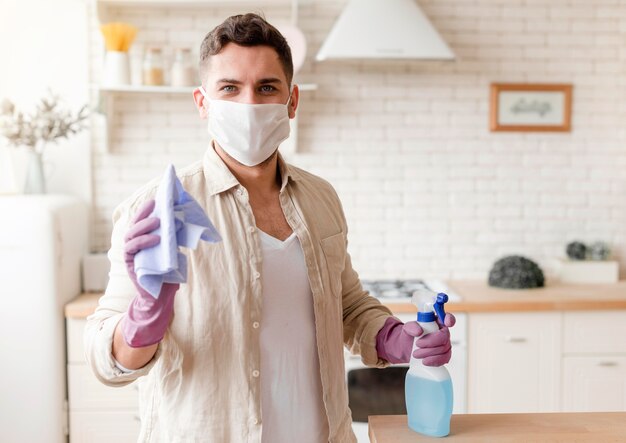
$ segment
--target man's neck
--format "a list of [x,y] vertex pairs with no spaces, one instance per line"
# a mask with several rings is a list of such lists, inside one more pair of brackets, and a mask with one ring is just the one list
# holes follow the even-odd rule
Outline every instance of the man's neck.
[[254,194],[263,196],[267,196],[280,190],[280,186],[278,170],[278,157],[277,153],[273,154],[269,159],[254,167],[249,167],[241,164],[228,155],[217,143],[214,143],[214,147],[217,154],[224,162],[242,186],[246,188],[249,194]]

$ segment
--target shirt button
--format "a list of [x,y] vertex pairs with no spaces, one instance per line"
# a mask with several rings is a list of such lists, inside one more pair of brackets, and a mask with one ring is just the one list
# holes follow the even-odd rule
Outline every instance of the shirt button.
[[254,276],[255,279],[259,279],[261,275],[258,271],[255,271]]
[[252,326],[253,326],[254,329],[258,329],[260,325],[259,322],[253,322]]
[[256,417],[253,421],[253,424],[257,425],[260,424],[260,420],[257,418]]
[[259,378],[260,372],[257,370],[253,370],[252,373],[253,377],[257,378],[258,376]]
[[254,233],[256,229],[256,228],[251,226],[251,227],[248,228],[248,230],[250,233]]

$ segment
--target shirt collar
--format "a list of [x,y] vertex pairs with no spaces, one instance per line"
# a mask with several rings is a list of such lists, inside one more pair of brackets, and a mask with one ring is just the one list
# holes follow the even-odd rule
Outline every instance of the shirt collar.
[[297,168],[292,166],[287,163],[278,151],[278,166],[281,176],[281,191],[285,188],[290,180],[297,181],[301,179],[301,175]]
[[[240,184],[239,182],[216,152],[215,152],[212,141],[206,151],[203,161],[203,168],[208,192],[212,196],[228,190]],[[281,191],[287,186],[290,180],[296,181],[301,179],[301,174],[297,169],[286,163],[279,151],[278,156],[278,166],[281,176]]]

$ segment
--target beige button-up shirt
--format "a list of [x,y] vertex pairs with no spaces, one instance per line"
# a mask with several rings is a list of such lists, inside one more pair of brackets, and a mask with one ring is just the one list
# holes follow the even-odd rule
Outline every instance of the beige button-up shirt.
[[[144,367],[131,373],[124,373],[117,368],[112,357],[112,342],[115,328],[135,295],[135,290],[127,274],[123,258],[124,236],[132,216],[144,201],[155,196],[158,180],[149,183],[116,208],[113,217],[114,226],[109,257],[111,264],[109,284],[94,314],[88,317],[84,339],[87,358],[94,373],[101,382],[111,386],[123,386],[139,378],[141,428],[139,442],[175,442],[260,443],[262,430],[261,413],[259,324],[261,317],[262,295],[260,275],[262,253],[248,194],[213,149],[209,146],[203,160],[180,170],[178,174],[183,186],[203,207],[224,239],[218,244],[201,243],[198,249],[186,251],[188,258],[188,280],[176,294],[173,319],[152,360]],[[343,349],[344,344],[368,366],[385,367],[388,363],[377,357],[376,336],[391,312],[363,289],[347,252],[347,226],[339,199],[331,185],[322,179],[286,163],[279,157],[281,178],[280,203],[286,219],[301,243],[312,293],[323,400],[329,427],[329,442],[356,442],[351,429],[351,417],[345,380]]]

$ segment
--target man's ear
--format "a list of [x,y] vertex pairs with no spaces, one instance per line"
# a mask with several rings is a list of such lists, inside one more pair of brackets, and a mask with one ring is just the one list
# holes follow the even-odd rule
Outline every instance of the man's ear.
[[208,102],[198,87],[193,92],[193,98],[201,119],[206,119],[208,116],[207,110],[208,106]]
[[299,90],[298,85],[294,84],[293,87],[293,91],[289,102],[288,107],[289,118],[291,119],[295,118],[296,112],[298,106],[299,100]]

